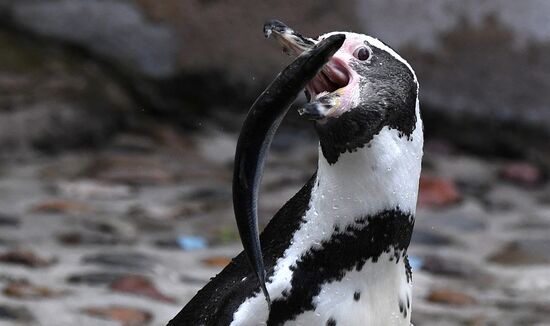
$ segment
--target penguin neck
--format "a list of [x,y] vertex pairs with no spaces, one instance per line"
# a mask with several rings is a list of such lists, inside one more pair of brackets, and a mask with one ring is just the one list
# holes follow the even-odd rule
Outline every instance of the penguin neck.
[[336,162],[331,164],[326,160],[320,148],[316,188],[313,193],[312,205],[315,210],[324,214],[313,215],[314,218],[331,219],[337,225],[341,227],[352,223],[356,219],[362,217],[373,216],[380,212],[388,210],[398,210],[411,215],[415,213],[420,173],[423,142],[421,120],[411,137],[401,136],[397,130],[385,127],[375,136],[369,144],[350,152],[342,153]]

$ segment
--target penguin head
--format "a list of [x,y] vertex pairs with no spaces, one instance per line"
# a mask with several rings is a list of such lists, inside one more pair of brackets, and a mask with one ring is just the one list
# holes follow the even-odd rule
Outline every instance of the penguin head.
[[399,130],[400,135],[409,137],[414,129],[418,118],[415,110],[418,96],[418,83],[414,72],[409,64],[391,48],[376,38],[362,34],[346,32],[333,32],[322,35],[316,39],[305,37],[280,22],[276,21],[268,24],[270,32],[265,34],[273,34],[287,53],[298,55],[311,49],[314,45],[332,35],[339,34],[345,35],[345,42],[315,77],[307,84],[305,91],[308,102],[298,110],[300,115],[315,122],[315,128],[319,136],[323,154],[329,163],[335,163],[339,155],[347,151],[351,152],[368,144],[376,134],[386,127]]

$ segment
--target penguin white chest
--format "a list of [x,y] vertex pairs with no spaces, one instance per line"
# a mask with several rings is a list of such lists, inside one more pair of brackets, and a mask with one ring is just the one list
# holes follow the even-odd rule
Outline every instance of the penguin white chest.
[[[321,285],[319,294],[313,298],[314,310],[305,311],[299,314],[292,320],[285,321],[282,325],[287,326],[358,326],[373,325],[406,326],[410,325],[412,299],[410,279],[408,275],[406,265],[402,259],[397,264],[392,253],[385,253],[378,258],[377,262],[367,261],[360,271],[354,270],[346,272],[341,280],[326,283]],[[243,326],[266,325],[269,313],[267,305],[260,295],[245,301],[235,316],[232,326]]]
[[333,326],[340,325],[353,326],[376,325],[389,325],[393,326],[410,325],[411,287],[407,275],[405,265],[401,260],[398,264],[392,259],[393,255],[383,254],[376,263],[370,261],[366,263],[361,271],[354,270],[346,273],[342,280],[330,283],[324,284],[319,295],[314,299],[316,306],[315,310],[301,314],[293,321],[288,322],[283,325],[322,325]]

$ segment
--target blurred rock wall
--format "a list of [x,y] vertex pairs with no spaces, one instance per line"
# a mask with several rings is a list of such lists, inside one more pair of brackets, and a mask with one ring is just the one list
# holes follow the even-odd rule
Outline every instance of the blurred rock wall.
[[132,68],[141,73],[157,77],[162,77],[175,73],[180,39],[169,25],[151,22],[140,7],[131,1],[112,1],[94,0],[76,1],[72,0],[32,1],[0,1],[0,7],[4,12],[4,16],[11,21],[14,25],[47,37],[80,45],[97,54],[113,60],[119,64]]
[[[483,0],[454,1],[450,0],[425,1],[421,0],[390,1],[361,0],[358,12],[363,12],[362,29],[384,40],[400,50],[416,69],[421,83],[421,97],[426,109],[457,121],[464,121],[477,128],[486,129],[488,138],[504,138],[508,143],[513,142],[513,135],[505,135],[503,128],[510,129],[534,128],[547,134],[550,129],[550,42],[550,2],[542,0],[528,0],[524,1],[504,0],[497,1]],[[471,139],[481,143],[487,139]]]
[[296,2],[239,0],[230,2],[213,0],[0,0],[0,26],[6,34],[16,30],[24,36],[37,36],[46,42],[69,44],[108,64],[104,72],[117,71],[117,76],[123,76],[136,102],[153,108],[164,114],[181,116],[181,112],[204,112],[238,104],[241,111],[247,110],[241,103],[248,103],[290,59],[281,53],[275,42],[263,40],[262,27],[264,22],[273,18],[281,19],[304,34],[315,36],[333,30],[349,30],[367,33],[380,38],[403,54],[415,67],[421,83],[421,97],[428,119],[435,120],[430,125],[437,125],[441,118],[447,123],[470,127],[478,131],[485,125],[502,123],[507,126],[548,130],[550,126],[550,21],[550,2],[542,0],[512,1],[464,0],[360,0],[345,2],[311,0]]
[[40,40],[26,40],[16,33],[0,30],[0,158],[16,158],[27,157],[36,150],[51,152],[69,148],[100,146],[113,133],[122,127],[126,118],[132,111],[132,100],[126,93],[101,66],[91,59],[86,59]]

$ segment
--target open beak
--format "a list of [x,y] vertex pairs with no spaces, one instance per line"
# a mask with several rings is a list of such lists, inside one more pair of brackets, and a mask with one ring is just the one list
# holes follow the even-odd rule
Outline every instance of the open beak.
[[320,42],[314,42],[295,33],[279,22],[271,21],[264,26],[264,32],[269,36],[272,32],[286,40],[282,35],[290,34],[294,41],[288,43],[289,49],[293,51],[300,51],[298,57],[284,69],[256,100],[250,109],[241,129],[237,145],[235,159],[233,185],[233,200],[235,216],[244,250],[269,305],[270,299],[266,286],[266,272],[264,266],[259,236],[257,207],[259,188],[264,165],[270,145],[277,128],[298,95],[323,67],[343,44],[345,36],[341,34],[333,35]]
[[[334,56],[322,68],[306,85],[306,93],[309,103],[298,110],[299,115],[311,120],[320,120],[330,116],[336,116],[341,113],[338,108],[346,105],[346,95],[345,88],[350,82],[352,78],[352,74],[351,69],[342,58]],[[282,46],[284,53],[298,55],[312,48],[318,41],[304,36],[298,33],[281,22],[276,20],[265,23],[264,30],[265,37],[273,36]]]

